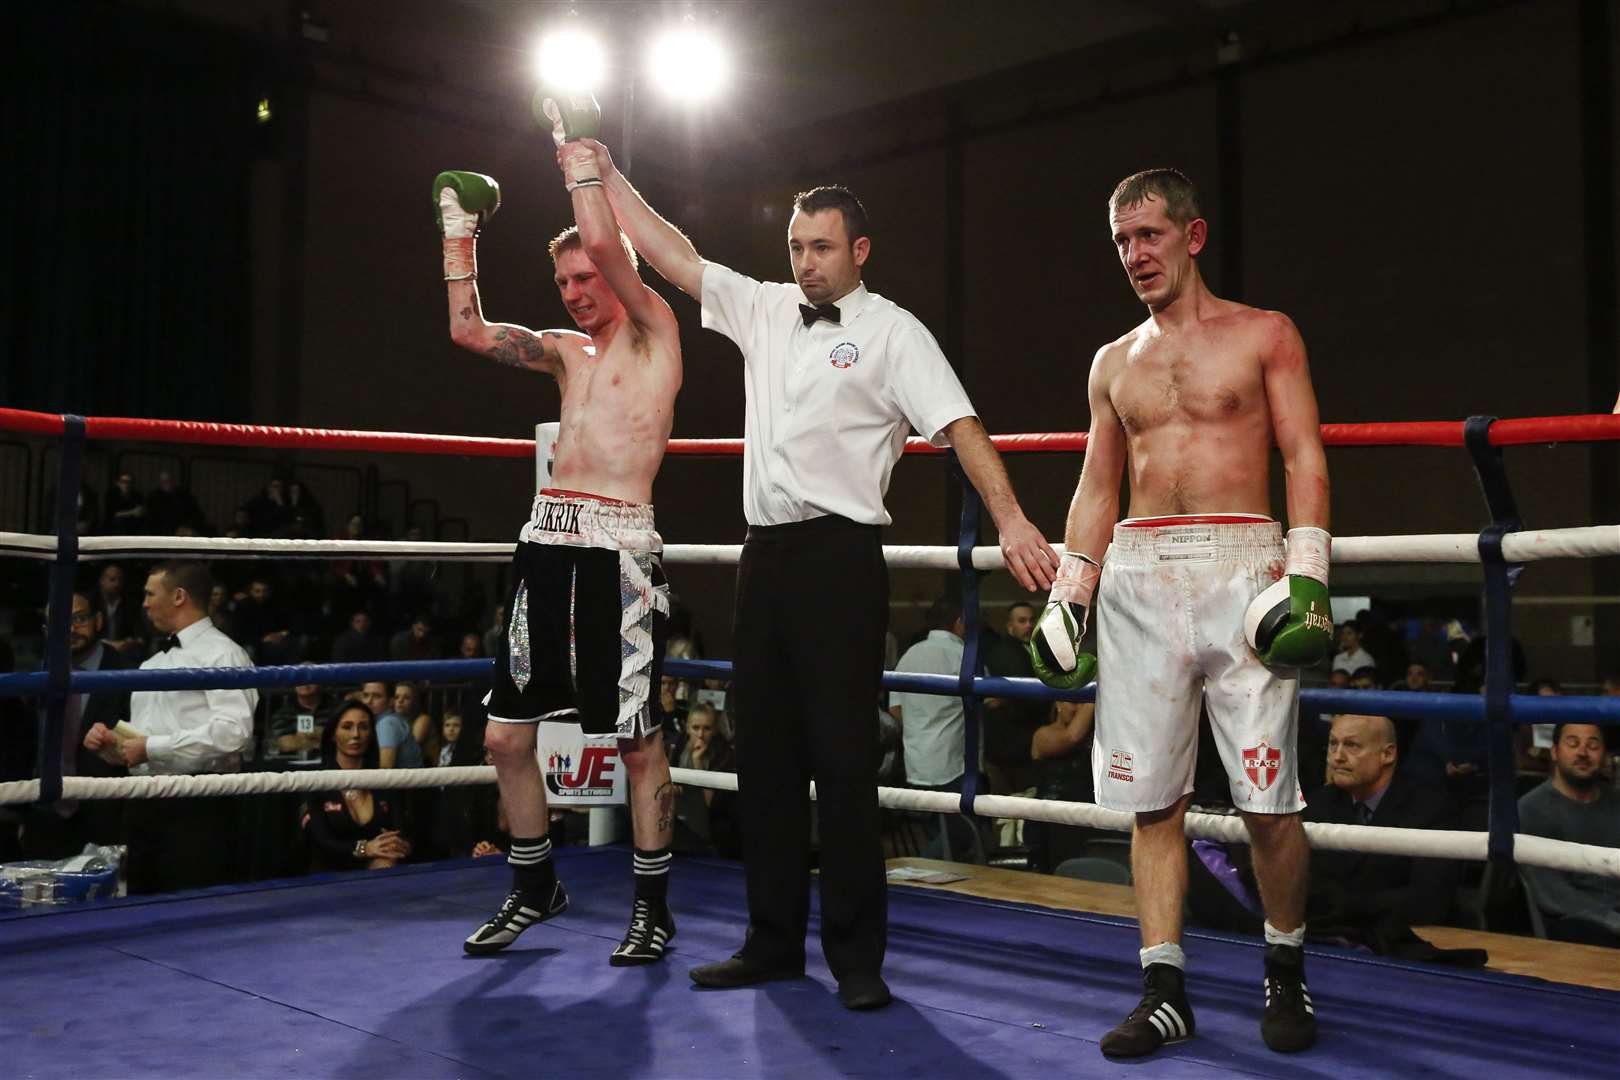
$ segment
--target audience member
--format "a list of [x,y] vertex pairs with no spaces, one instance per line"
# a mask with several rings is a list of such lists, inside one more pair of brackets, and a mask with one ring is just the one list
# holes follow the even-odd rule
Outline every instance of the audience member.
[[[113,765],[123,764],[134,775],[236,772],[241,766],[242,754],[251,747],[257,690],[213,690],[133,692],[130,703],[130,731],[126,734],[97,722],[85,736],[85,745]],[[231,880],[237,843],[231,799],[186,797],[128,801],[128,891],[139,894],[208,886]],[[253,666],[242,648],[212,625],[204,610],[212,584],[206,565],[194,561],[172,561],[159,564],[146,579],[144,608],[154,629],[165,636],[160,651],[141,665],[142,670]]]
[[[1515,744],[1518,771],[1522,774],[1546,774],[1550,772],[1553,741],[1554,723],[1530,724],[1515,727]],[[1543,677],[1532,681],[1527,688],[1529,693],[1538,696],[1563,696],[1563,688],[1557,680]]]
[[[955,696],[906,693],[892,694],[891,713],[902,723],[903,753],[908,786],[931,791],[961,792],[965,774],[965,716],[961,700]],[[927,636],[909,647],[899,660],[896,670],[903,673],[920,673],[957,676],[964,652],[962,613],[958,601],[948,596],[936,600],[928,610]],[[946,851],[945,820],[940,816],[938,826],[922,854],[926,857],[941,857]]]
[[[333,588],[333,610],[340,613],[360,611],[381,612],[386,610],[387,590],[386,562],[377,559],[356,558],[335,560],[330,567],[330,578]],[[371,538],[363,516],[357,513],[347,519],[341,540],[359,541]]]
[[288,523],[287,530],[289,537],[317,539],[325,536],[324,510],[302,482],[296,479],[288,482],[286,491]]
[[97,602],[103,621],[102,635],[106,644],[127,657],[137,657],[144,649],[140,610],[124,593],[124,571],[118,563],[108,563],[103,566],[98,577],[98,591]]
[[[682,785],[676,787],[675,811],[676,829],[672,847],[679,852],[691,854],[713,854],[725,847],[735,851],[739,845],[721,842],[731,840],[736,829],[726,819],[732,800],[729,794],[710,788]],[[736,765],[730,742],[720,730],[717,714],[711,705],[701,702],[692,706],[686,716],[686,738],[674,763],[677,767],[697,770],[735,772]]]
[[388,659],[384,640],[372,633],[372,622],[370,614],[364,610],[357,610],[350,615],[348,627],[334,639],[330,654],[333,663],[351,663],[380,662]]
[[472,630],[462,635],[458,650],[459,659],[475,659],[484,658],[482,635]]
[[231,601],[228,588],[216,579],[210,591],[207,613],[215,627],[235,640],[239,641],[230,607]]
[[[491,625],[483,632],[483,654],[491,657],[503,657],[507,655],[506,643],[507,625],[507,608],[503,605],[495,607]],[[666,658],[672,655],[666,649]]]
[[[1412,927],[1446,923],[1465,868],[1452,860],[1317,849],[1312,855],[1307,922],[1313,937],[1340,938],[1382,954],[1415,959],[1433,958],[1428,945],[1412,935]],[[1395,725],[1386,717],[1344,714],[1334,718],[1327,745],[1327,786],[1311,793],[1303,817],[1307,822],[1429,829],[1458,829],[1458,806],[1442,791],[1419,784],[1399,772]]]
[[232,615],[237,639],[260,666],[274,666],[298,663],[302,658],[302,641],[292,633],[290,615],[276,598],[273,584],[267,575],[256,575],[251,580],[248,592],[235,606]]
[[[402,806],[390,792],[347,789],[310,794],[302,806],[302,826],[309,841],[312,867],[317,870],[377,869],[395,866],[409,855],[412,847],[402,832]],[[372,714],[363,703],[351,701],[343,704],[322,734],[320,750],[324,769],[378,769],[378,747],[373,737]]]
[[289,535],[293,519],[285,494],[286,482],[280,477],[272,477],[261,491],[246,504],[252,537],[285,538]]
[[396,633],[390,640],[388,650],[390,659],[396,661],[409,661],[438,659],[440,655],[438,641],[432,634],[432,621],[427,613],[418,613],[407,628]]
[[[1035,796],[1041,799],[1090,803],[1096,801],[1091,764],[1095,711],[1094,703],[1059,702],[1054,704],[1052,720],[1032,733],[1030,750],[1035,778]],[[1103,838],[1117,838],[1117,834],[1087,827],[1070,826],[1027,820],[1022,827],[1023,843],[1028,848],[1031,869],[1049,874],[1066,859],[1082,855],[1089,840]]]
[[[1556,726],[1552,751],[1552,777],[1523,796],[1519,802],[1521,830],[1528,834],[1597,846],[1620,848],[1620,799],[1604,780],[1603,772],[1606,750],[1604,731],[1598,725],[1563,723]],[[1541,911],[1551,938],[1620,948],[1620,879],[1597,874],[1524,866],[1520,867],[1533,887],[1534,899]]]
[[[1014,794],[1028,791],[1036,786],[1035,772],[1032,767],[1031,746],[1034,734],[1051,716],[1051,702],[1016,698],[985,698],[982,703],[982,731],[986,772],[994,794]],[[998,637],[985,652],[985,667],[989,675],[1016,678],[1034,678],[1034,673],[1028,643],[1034,626],[1035,608],[1030,602],[1020,601],[1009,606],[1004,626],[1004,636]]]
[[1350,689],[1375,690],[1379,688],[1378,673],[1375,667],[1363,667],[1351,672],[1349,684]]
[[673,761],[686,737],[687,700],[683,693],[685,686],[673,676],[665,674],[660,679],[660,712],[665,738],[667,757]]
[[1330,672],[1328,685],[1332,689],[1346,689],[1350,688],[1350,672],[1342,669],[1335,668]]
[[265,757],[269,759],[290,760],[312,764],[319,761],[319,751],[324,731],[337,702],[317,684],[300,684],[294,687],[294,695],[283,700],[268,721]]
[[437,767],[447,767],[454,764],[458,749],[458,742],[462,737],[464,726],[459,705],[447,704],[443,710],[437,728],[438,753],[436,763]]
[[[418,768],[424,765],[421,749],[414,735],[414,726],[417,716],[414,707],[417,696],[413,687],[405,683],[399,684],[408,688],[404,701],[407,709],[412,711],[408,718],[396,711],[401,699],[397,691],[390,695],[384,683],[366,683],[362,688],[362,700],[375,710],[382,711],[376,720],[376,738],[382,768]],[[381,697],[376,697],[380,687]]]
[[146,496],[146,522],[148,530],[154,535],[171,536],[179,534],[182,529],[189,529],[194,533],[203,531],[206,522],[200,506],[190,491],[178,485],[173,474],[166,470],[158,474],[157,486]]
[[1336,671],[1342,670],[1354,676],[1357,671],[1364,668],[1376,669],[1376,662],[1372,654],[1362,647],[1360,629],[1354,621],[1347,621],[1339,626],[1339,650],[1332,660],[1332,669]]
[[373,681],[364,683],[348,695],[349,699],[359,701],[367,705],[375,717],[379,717],[391,708],[392,696],[392,687],[385,682]]
[[120,472],[105,496],[103,519],[107,532],[116,535],[138,534],[144,532],[146,511],[145,502],[135,483],[133,475],[128,472]]
[[[123,803],[119,800],[62,800],[50,806],[35,804],[23,808],[22,856],[31,859],[59,859],[80,853],[86,843],[118,843],[123,839]],[[69,695],[65,706],[59,752],[62,776],[127,776],[123,763],[111,764],[85,745],[85,733],[97,725],[112,729],[129,716],[129,693],[106,691]],[[89,591],[73,592],[68,639],[73,671],[124,670],[134,665],[101,641],[102,618]],[[29,723],[12,737],[27,748],[23,753],[26,761],[37,761],[38,731],[37,723]]]
[[[435,606],[434,577],[437,571],[437,563],[419,558],[397,558],[388,561],[389,587],[389,607],[394,618],[402,622],[411,618],[417,613],[433,611]],[[413,544],[423,544],[427,538],[423,526],[413,524],[407,528],[404,539]]]

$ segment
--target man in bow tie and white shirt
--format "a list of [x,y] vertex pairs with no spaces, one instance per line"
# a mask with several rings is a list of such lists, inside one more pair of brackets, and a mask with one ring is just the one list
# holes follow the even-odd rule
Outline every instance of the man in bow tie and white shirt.
[[[257,690],[136,691],[130,698],[130,734],[122,736],[98,722],[86,733],[84,745],[111,763],[127,765],[132,776],[235,772],[241,768],[242,753],[251,745]],[[233,877],[236,840],[231,800],[220,798],[186,797],[130,801],[128,875],[131,895],[219,885]],[[205,564],[192,561],[169,561],[154,568],[147,579],[143,607],[156,632],[164,637],[163,648],[141,665],[141,670],[254,666],[242,648],[214,626],[205,612],[213,581]]]
[[865,288],[861,275],[871,249],[864,206],[845,187],[819,187],[796,197],[787,237],[795,284],[763,283],[700,257],[689,240],[652,210],[616,168],[602,144],[587,140],[619,224],[653,268],[702,305],[703,325],[729,336],[742,350],[745,393],[744,509],[749,528],[739,564],[734,632],[739,784],[750,923],[747,939],[733,959],[694,968],[690,977],[704,988],[725,989],[802,974],[809,903],[809,781],[815,779],[820,830],[821,938],[843,1005],[853,1009],[879,1008],[891,999],[880,973],[886,941],[886,891],[876,788],[877,730],[872,705],[878,694],[888,615],[888,586],[880,530],[891,521],[882,501],[895,463],[912,428],[936,446],[952,446],[997,526],[1008,568],[1026,589],[1049,588],[1058,559],[1020,509],[1007,474],[955,372],[924,325],[906,310]]

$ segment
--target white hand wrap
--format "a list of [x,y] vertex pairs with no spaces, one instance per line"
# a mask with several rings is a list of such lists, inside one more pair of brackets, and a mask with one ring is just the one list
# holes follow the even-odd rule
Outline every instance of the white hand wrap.
[[1061,559],[1058,571],[1049,594],[1049,602],[1076,603],[1090,608],[1100,576],[1101,568],[1099,563],[1087,556],[1076,552],[1065,552]]
[[1289,576],[1302,576],[1311,578],[1326,586],[1329,581],[1329,570],[1331,558],[1331,536],[1326,530],[1315,527],[1296,527],[1289,530],[1286,536],[1286,547],[1287,551],[1285,573]]
[[462,209],[456,190],[447,186],[439,191],[439,202],[444,231],[443,242],[443,268],[445,281],[476,280],[476,259],[475,238],[479,223],[478,215]]

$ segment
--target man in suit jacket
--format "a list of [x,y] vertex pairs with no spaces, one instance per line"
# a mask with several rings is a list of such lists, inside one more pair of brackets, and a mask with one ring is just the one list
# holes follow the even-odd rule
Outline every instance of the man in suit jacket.
[[[1313,853],[1307,920],[1313,936],[1336,936],[1373,947],[1378,952],[1400,951],[1398,943],[1410,937],[1410,927],[1446,922],[1464,868],[1456,861],[1342,851],[1317,851]],[[1456,828],[1457,807],[1443,789],[1426,787],[1397,770],[1396,729],[1386,717],[1345,714],[1335,718],[1328,738],[1327,785],[1310,795],[1303,819],[1309,822],[1412,828]]]
[[[122,802],[115,800],[62,800],[52,805],[32,805],[25,811],[22,838],[25,859],[59,859],[80,853],[86,843],[112,844],[123,841]],[[83,746],[83,734],[98,722],[110,729],[129,717],[129,694],[114,691],[71,695],[65,712],[60,752],[63,776],[127,776],[126,768],[109,764]],[[101,638],[106,629],[104,617],[89,591],[74,592],[69,627],[69,648],[74,671],[123,670],[135,666]],[[33,760],[38,762],[38,727],[33,727],[23,735],[34,748]]]

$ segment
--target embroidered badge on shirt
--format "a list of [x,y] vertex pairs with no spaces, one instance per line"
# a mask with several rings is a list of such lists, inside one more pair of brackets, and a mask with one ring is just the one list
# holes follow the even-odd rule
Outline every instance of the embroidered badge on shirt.
[[832,365],[837,368],[844,369],[851,367],[858,361],[860,354],[858,347],[852,342],[841,342],[832,351],[829,358]]

